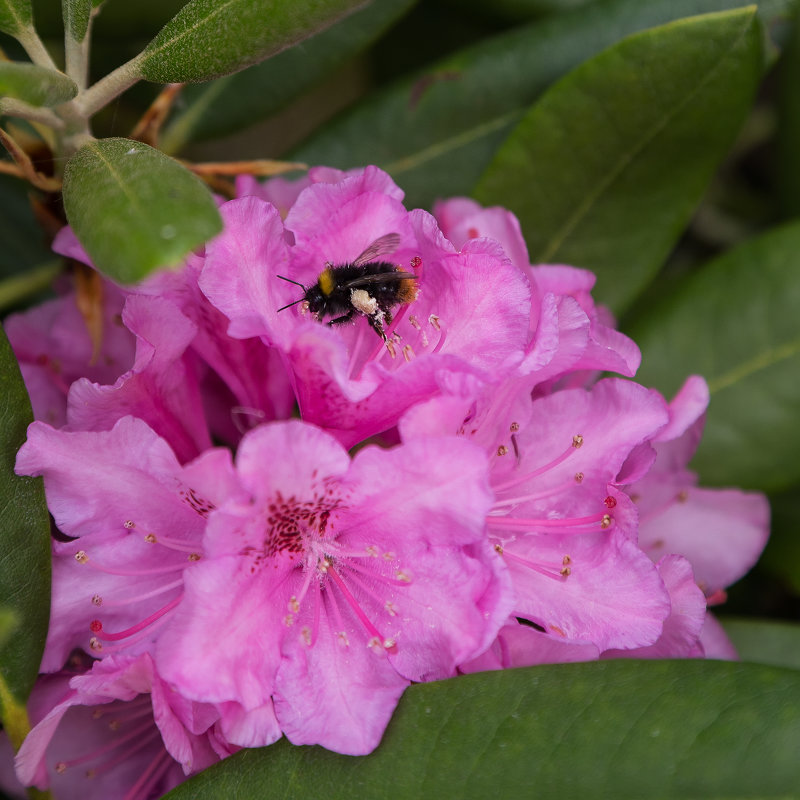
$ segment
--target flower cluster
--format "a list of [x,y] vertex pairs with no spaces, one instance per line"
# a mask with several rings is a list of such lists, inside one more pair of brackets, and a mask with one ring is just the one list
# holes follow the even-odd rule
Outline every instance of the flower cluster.
[[[356,755],[374,750],[405,686],[479,670],[613,657],[730,656],[730,647],[706,610],[754,563],[765,542],[769,510],[761,495],[699,489],[686,466],[697,445],[708,395],[704,380],[692,376],[672,402],[626,378],[598,378],[604,371],[633,376],[640,351],[591,300],[592,273],[567,266],[532,266],[514,215],[461,198],[439,203],[432,214],[403,207],[401,190],[378,168],[346,172],[316,167],[301,182],[240,180],[237,199],[220,204],[225,230],[177,271],[159,273],[137,288],[104,284],[98,323],[90,334],[73,292],[7,322],[37,416],[16,461],[19,474],[44,476],[47,500],[59,532],[54,539],[52,618],[42,668],[48,674],[30,701],[36,726],[17,756],[20,781],[84,798],[87,764],[101,796],[149,797],[240,747],[268,745],[280,737]],[[55,240],[58,252],[89,262],[67,228]]]

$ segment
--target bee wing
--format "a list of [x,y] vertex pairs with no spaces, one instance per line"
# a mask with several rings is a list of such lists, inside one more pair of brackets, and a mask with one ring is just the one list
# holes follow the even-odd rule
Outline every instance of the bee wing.
[[411,273],[402,271],[391,272],[367,275],[356,278],[341,285],[345,290],[362,286],[399,282],[405,280],[415,280],[418,276]]
[[396,233],[389,233],[377,239],[373,242],[352,262],[354,266],[361,266],[367,263],[374,261],[380,257],[386,255],[393,253],[399,247],[401,236]]

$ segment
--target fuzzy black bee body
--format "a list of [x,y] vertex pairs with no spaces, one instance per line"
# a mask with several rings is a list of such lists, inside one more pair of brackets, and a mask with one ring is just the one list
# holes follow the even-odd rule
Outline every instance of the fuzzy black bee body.
[[[327,264],[314,285],[308,288],[300,284],[304,290],[304,297],[278,310],[280,311],[302,301],[318,321],[330,317],[328,325],[345,324],[359,315],[365,316],[373,329],[386,341],[384,323],[389,324],[392,319],[392,309],[398,305],[412,302],[417,296],[416,276],[389,262],[372,260],[396,250],[400,240],[398,234],[388,234],[372,243],[360,256],[351,263],[339,265]],[[287,278],[282,279],[295,283]]]

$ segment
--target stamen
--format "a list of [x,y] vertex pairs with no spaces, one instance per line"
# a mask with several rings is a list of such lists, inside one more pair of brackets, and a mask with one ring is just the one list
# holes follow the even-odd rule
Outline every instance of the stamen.
[[505,549],[502,554],[508,560],[520,565],[528,568],[546,577],[558,580],[565,580],[569,575],[571,571],[566,565],[571,561],[567,555],[560,564],[556,564],[545,562],[537,562],[514,554]]
[[118,641],[129,637],[141,631],[176,607],[184,595],[181,593],[163,607],[133,626],[123,631],[112,633],[108,633],[104,631],[100,620],[93,620],[90,625],[92,632],[96,634],[96,638],[105,641]]
[[561,454],[548,463],[523,475],[516,476],[509,480],[493,487],[496,493],[517,485],[540,475],[554,468],[562,463],[573,454],[579,445],[574,444],[576,439],[580,439],[582,445],[583,437],[577,436],[573,439],[568,448],[564,450]]
[[128,597],[123,600],[111,601],[104,601],[100,595],[94,595],[92,599],[92,603],[97,606],[102,606],[106,609],[126,606],[140,602],[183,586],[184,582],[182,578],[175,581],[152,590],[152,591],[131,597]]
[[487,517],[487,525],[490,529],[499,530],[524,530],[528,531],[539,528],[558,529],[557,533],[566,534],[592,532],[592,528],[588,526],[600,523],[601,529],[606,529],[611,526],[612,518],[607,514],[602,513],[579,518],[570,518],[548,519],[501,517],[491,515]]
[[168,769],[173,759],[165,749],[150,765],[122,800],[135,800],[140,797],[146,797]]
[[180,552],[194,553],[197,549],[196,543],[190,543],[185,541],[151,533],[147,533],[144,537],[145,542],[152,544],[159,544],[173,550]]
[[152,717],[152,706],[151,709],[151,717],[145,724],[141,725],[124,735],[95,750],[76,758],[65,761],[59,761],[55,766],[56,771],[61,775],[68,769],[86,763],[93,761],[134,739],[140,737],[142,733],[152,729],[154,725]]
[[351,593],[343,580],[339,575],[335,569],[331,566],[328,573],[341,592],[360,621],[372,638],[368,644],[371,648],[376,641],[381,643],[382,649],[389,652],[396,652],[396,644],[393,640],[384,638],[372,623]]
[[[185,568],[185,563],[179,562],[169,565],[147,569],[129,569],[117,567],[111,567],[101,564],[90,558],[85,551],[80,551],[75,554],[75,560],[80,564],[87,565],[93,569],[106,574],[137,577],[164,574],[181,571]],[[188,560],[195,561],[199,559],[199,555],[195,553],[188,555]]]

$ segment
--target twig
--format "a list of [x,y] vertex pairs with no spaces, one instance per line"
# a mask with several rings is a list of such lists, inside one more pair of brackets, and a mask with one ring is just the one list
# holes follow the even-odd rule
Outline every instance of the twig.
[[19,176],[26,179],[37,188],[50,192],[58,192],[61,188],[61,181],[55,178],[49,177],[37,171],[28,155],[16,141],[4,130],[0,128],[0,141],[12,157],[19,170]]
[[155,147],[157,146],[159,134],[162,126],[173,106],[173,105],[184,85],[180,83],[166,85],[143,115],[131,133],[130,138],[140,141]]

